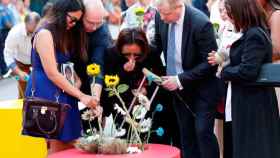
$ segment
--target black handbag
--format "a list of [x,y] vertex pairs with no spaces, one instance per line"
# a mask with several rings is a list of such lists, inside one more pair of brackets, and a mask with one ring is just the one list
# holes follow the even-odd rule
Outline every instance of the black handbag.
[[[280,87],[280,64],[274,63],[269,63],[262,65],[258,79],[254,82],[249,84],[252,85],[266,86],[273,87]],[[271,42],[271,39],[270,39],[265,31],[260,28],[258,28],[270,42]]]
[[31,97],[29,98],[25,98],[23,104],[23,125],[22,134],[37,137],[41,137],[49,139],[57,139],[63,126],[66,113],[70,107],[69,105],[60,103],[58,102],[54,102],[35,97]]
[[57,139],[60,134],[62,127],[63,129],[64,122],[67,112],[71,107],[71,106],[67,104],[59,103],[59,90],[54,96],[56,99],[56,101],[52,101],[40,98],[34,96],[35,92],[35,81],[34,74],[32,71],[32,93],[31,97],[26,97],[23,102],[23,108],[22,112],[23,116],[22,129],[22,134],[25,135],[50,139]]
[[280,64],[272,63],[267,63],[269,64],[264,64],[261,68],[261,70],[257,80],[252,84],[256,85],[265,86],[276,87],[280,87]]

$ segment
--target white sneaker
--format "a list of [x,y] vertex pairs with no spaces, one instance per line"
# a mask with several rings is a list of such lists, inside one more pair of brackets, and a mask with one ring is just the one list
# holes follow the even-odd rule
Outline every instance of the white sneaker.
[[11,73],[12,75],[12,70],[10,68],[7,73],[2,76],[4,78],[8,78],[12,76]]

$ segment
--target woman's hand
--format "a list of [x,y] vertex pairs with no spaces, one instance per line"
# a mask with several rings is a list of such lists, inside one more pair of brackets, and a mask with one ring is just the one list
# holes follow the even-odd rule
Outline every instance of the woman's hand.
[[124,64],[124,69],[125,71],[130,72],[134,70],[136,61],[134,59],[130,59],[129,61]]
[[99,102],[96,98],[89,95],[86,95],[84,94],[79,98],[81,102],[85,105],[90,108],[96,108],[96,107],[99,103]]
[[208,63],[213,66],[214,66],[223,62],[222,58],[219,56],[217,52],[213,51],[212,52],[208,54],[208,58],[206,59],[208,59]]

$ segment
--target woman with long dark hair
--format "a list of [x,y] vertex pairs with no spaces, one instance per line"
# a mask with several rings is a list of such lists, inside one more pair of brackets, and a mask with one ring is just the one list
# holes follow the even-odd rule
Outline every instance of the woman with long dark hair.
[[269,38],[266,14],[261,5],[254,0],[225,0],[225,6],[230,19],[234,25],[237,32],[242,32],[242,37],[232,44],[230,51],[230,63],[228,66],[224,67],[221,73],[221,78],[225,81],[229,82],[227,95],[226,116],[232,120],[232,139],[233,149],[232,154],[233,158],[247,158],[251,157],[258,158],[280,158],[280,146],[279,115],[277,107],[277,101],[274,88],[270,87],[256,86],[252,84],[257,78],[263,64],[272,62],[272,45]]
[[75,75],[76,84],[72,86],[60,72],[62,72],[61,68],[66,66],[62,64],[69,64],[71,58],[77,56],[78,56],[86,61],[85,42],[85,33],[81,24],[80,19],[83,17],[84,7],[80,0],[57,0],[54,4],[49,14],[42,19],[36,32],[33,39],[32,60],[32,64],[33,70],[26,91],[26,96],[32,96],[32,82],[34,83],[35,89],[34,96],[49,100],[56,101],[57,97],[59,102],[70,104],[71,108],[67,113],[63,128],[57,140],[47,140],[49,147],[49,154],[55,152],[63,150],[72,147],[75,140],[80,137],[81,131],[80,115],[77,104],[78,100],[90,107],[94,107],[96,103],[93,97],[86,95],[79,90],[81,84],[77,75]]

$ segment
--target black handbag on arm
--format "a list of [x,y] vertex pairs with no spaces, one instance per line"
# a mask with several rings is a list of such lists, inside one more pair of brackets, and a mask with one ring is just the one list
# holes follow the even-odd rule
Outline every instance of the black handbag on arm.
[[[274,63],[268,63],[263,65],[262,65],[260,73],[257,80],[255,82],[251,83],[250,84],[250,85],[254,85],[270,87],[280,87],[280,64]],[[270,38],[268,36],[266,32],[260,28],[258,28],[271,43],[272,43]]]
[[23,118],[22,127],[22,134],[36,137],[40,137],[48,139],[57,139],[63,126],[67,111],[71,108],[71,106],[67,104],[59,103],[59,96],[60,92],[58,90],[56,94],[53,94],[56,99],[56,101],[52,101],[40,98],[34,96],[35,92],[35,81],[34,72],[32,72],[32,93],[31,97],[26,97],[23,102],[23,109],[22,114]]

